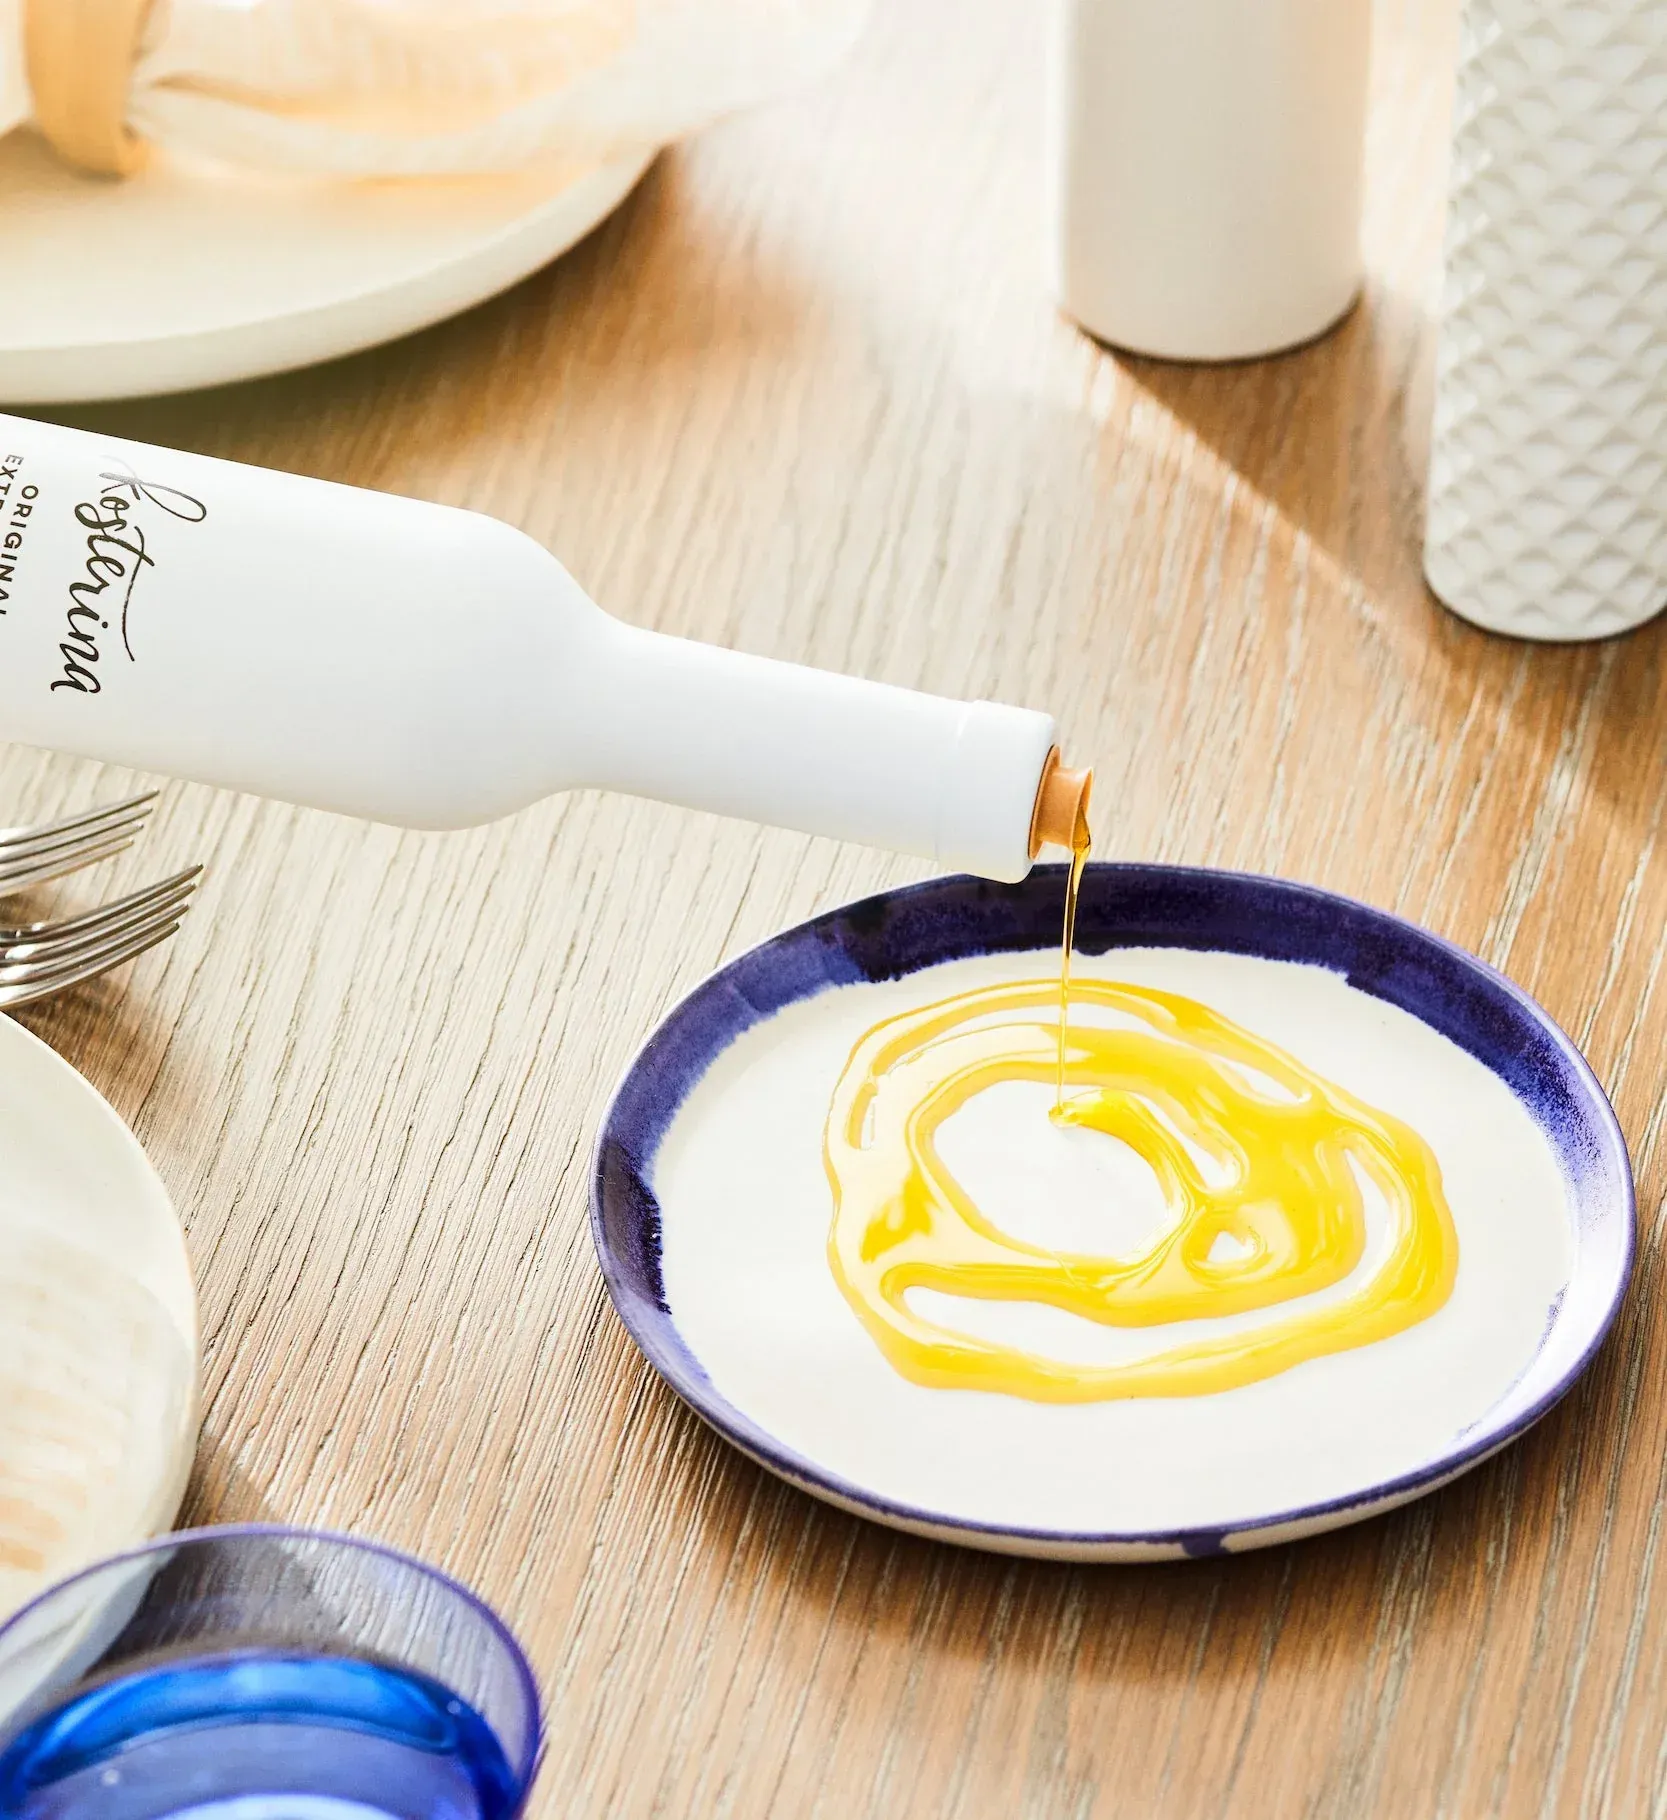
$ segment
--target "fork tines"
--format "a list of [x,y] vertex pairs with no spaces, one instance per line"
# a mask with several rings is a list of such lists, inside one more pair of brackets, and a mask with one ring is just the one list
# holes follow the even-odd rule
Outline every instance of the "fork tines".
[[127,962],[176,932],[203,868],[194,866],[116,901],[70,919],[0,928],[0,1009],[9,1009],[63,990]]
[[152,811],[158,793],[152,790],[104,807],[88,810],[42,826],[0,829],[0,894],[14,892],[58,878],[119,853],[130,845]]

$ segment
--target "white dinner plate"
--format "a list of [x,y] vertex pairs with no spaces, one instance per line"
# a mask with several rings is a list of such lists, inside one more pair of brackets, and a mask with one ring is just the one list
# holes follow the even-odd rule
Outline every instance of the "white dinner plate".
[[134,1136],[107,1103],[54,1051],[9,1018],[0,1017],[0,1619],[64,1573],[161,1533],[175,1518],[196,1447],[199,1362],[196,1302],[183,1236],[167,1192]]
[[6,249],[0,290],[0,400],[15,404],[63,403],[168,392],[249,378],[341,355],[414,331],[497,293],[570,248],[617,207],[650,164],[653,153],[636,152],[578,174],[388,182],[309,183],[258,179],[157,157],[137,177],[117,182],[81,177],[61,166],[33,134],[16,132],[0,143],[0,224]]

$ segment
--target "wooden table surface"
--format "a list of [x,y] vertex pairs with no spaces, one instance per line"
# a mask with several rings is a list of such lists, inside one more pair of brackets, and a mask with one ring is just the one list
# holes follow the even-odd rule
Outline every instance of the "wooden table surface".
[[[203,901],[179,938],[125,975],[26,1016],[130,1118],[182,1209],[202,1298],[207,1402],[189,1520],[271,1517],[343,1526],[416,1549],[473,1580],[526,1638],[549,1700],[539,1816],[1635,1816],[1667,1811],[1667,1571],[1659,1571],[1667,1361],[1661,1299],[1667,629],[1566,651],[1494,641],[1444,615],[1419,581],[1419,525],[1453,19],[1449,0],[1383,0],[1371,144],[1366,301],[1338,333],[1292,357],[1219,370],[1114,359],[1057,319],[1044,286],[1041,145],[1043,9],[1014,0],[896,0],[834,80],[666,156],[622,212],[569,259],[458,322],[308,375],[73,416],[123,433],[494,511],[550,544],[603,602],[637,622],[917,685],[1050,707],[1098,771],[1102,852],[1278,871],[1420,919],[1509,971],[1572,1032],[1613,1094],[1639,1167],[1644,1248],[1620,1326],[1578,1390],[1530,1436],[1455,1486],[1381,1521],[1249,1557],[1129,1570],[1028,1564],[922,1543],[821,1508],[720,1445],[647,1371],[606,1304],[585,1225],[588,1152],[611,1083],[661,1013],[713,965],[796,918],[921,870],[878,854],[587,794],[458,836],[414,835],[180,785],[121,880],[207,860]],[[14,749],[2,761],[7,820],[113,792],[127,777]]]

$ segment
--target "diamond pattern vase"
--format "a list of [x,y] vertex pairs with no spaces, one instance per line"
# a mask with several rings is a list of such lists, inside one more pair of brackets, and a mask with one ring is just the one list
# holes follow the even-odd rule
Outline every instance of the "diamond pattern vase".
[[1465,0],[1459,62],[1425,552],[1427,581],[1453,611],[1490,630],[1549,641],[1597,638],[1635,626],[1667,607],[1667,0]]

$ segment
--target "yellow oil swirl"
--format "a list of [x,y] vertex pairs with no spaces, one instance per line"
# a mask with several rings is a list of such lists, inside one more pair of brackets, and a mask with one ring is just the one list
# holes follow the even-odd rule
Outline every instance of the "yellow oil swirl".
[[[1252,1383],[1308,1360],[1397,1334],[1440,1309],[1453,1289],[1459,1249],[1436,1158],[1415,1130],[1328,1082],[1276,1047],[1190,997],[1091,977],[1072,983],[1071,1010],[1101,1015],[1064,1026],[1060,983],[1045,979],[978,988],[893,1016],[858,1042],[836,1088],[825,1131],[825,1162],[835,1201],[828,1256],[842,1292],[895,1369],[921,1385],[990,1390],[1053,1403],[1204,1394]],[[1149,1164],[1169,1206],[1169,1220],[1149,1245],[1127,1257],[1055,1252],[1008,1237],[987,1219],[940,1159],[935,1136],[945,1120],[986,1089],[1005,1081],[1038,1081],[1065,1093],[1054,1119],[1121,1139]],[[1269,1309],[1270,1318],[1247,1329],[1185,1338],[1129,1363],[1084,1367],[941,1326],[908,1305],[914,1288],[980,1299],[1047,1304],[1111,1328],[1140,1329]],[[1387,1203],[1390,1231],[1380,1261],[1346,1293],[1309,1308],[1289,1306],[1345,1282],[1366,1256],[1366,1180]]]

